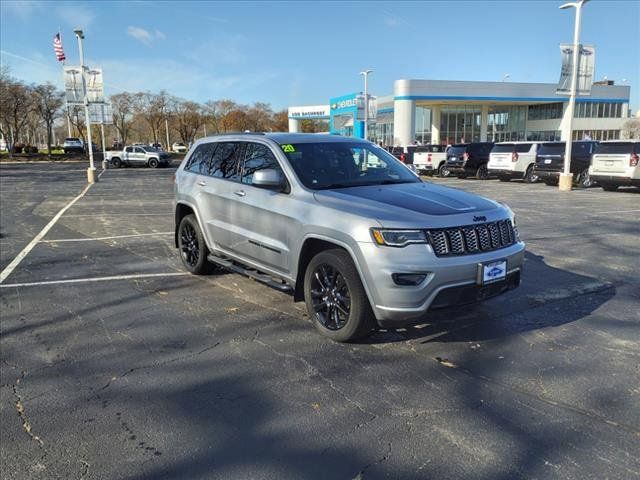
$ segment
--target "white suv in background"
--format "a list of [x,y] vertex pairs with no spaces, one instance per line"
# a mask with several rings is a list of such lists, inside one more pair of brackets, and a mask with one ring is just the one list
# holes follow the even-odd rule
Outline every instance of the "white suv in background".
[[538,143],[532,142],[504,142],[502,143],[496,143],[491,152],[489,161],[487,167],[490,175],[497,176],[500,181],[508,181],[512,179],[521,179],[528,183],[536,182],[538,178],[534,171],[538,146]]
[[640,139],[627,140],[605,141],[598,143],[592,157],[589,172],[590,179],[598,183],[604,190],[611,191],[615,190],[620,186],[640,186]]

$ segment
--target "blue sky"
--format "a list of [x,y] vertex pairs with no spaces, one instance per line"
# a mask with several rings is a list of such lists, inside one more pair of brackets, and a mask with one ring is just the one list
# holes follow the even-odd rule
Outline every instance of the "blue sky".
[[[119,91],[166,90],[181,97],[202,102],[212,99],[230,98],[241,103],[268,102],[277,110],[292,105],[326,104],[331,97],[363,89],[358,72],[368,67],[376,71],[370,76],[370,92],[375,95],[391,95],[394,80],[401,78],[501,81],[506,73],[513,82],[557,82],[560,66],[559,43],[573,41],[574,10],[558,10],[558,1],[338,2],[36,2],[1,1],[1,59],[14,76],[30,82],[50,81],[61,86],[61,69],[53,54],[52,37],[60,28],[68,61],[77,62],[78,52],[73,30],[77,25],[85,30],[85,58],[92,67],[103,66],[108,95]],[[640,110],[640,2],[593,0],[584,7],[581,42],[596,46],[596,79],[606,77],[631,86],[631,109]]]

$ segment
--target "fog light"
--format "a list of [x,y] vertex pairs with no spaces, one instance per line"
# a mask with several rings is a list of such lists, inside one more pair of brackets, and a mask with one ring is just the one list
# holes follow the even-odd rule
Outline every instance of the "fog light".
[[423,282],[427,275],[423,273],[393,273],[392,278],[395,284],[402,286],[414,286],[418,285]]

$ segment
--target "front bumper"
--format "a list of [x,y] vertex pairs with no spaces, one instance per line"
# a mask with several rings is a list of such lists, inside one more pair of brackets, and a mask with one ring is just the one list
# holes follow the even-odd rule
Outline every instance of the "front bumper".
[[[362,270],[363,278],[377,320],[380,326],[398,325],[418,322],[425,317],[430,309],[475,302],[504,292],[518,286],[524,257],[525,245],[520,241],[511,246],[488,252],[450,257],[436,257],[430,246],[422,244],[410,245],[403,248],[379,247],[372,243],[359,243],[364,264]],[[477,284],[478,264],[506,259],[507,265],[507,280],[483,286]],[[393,280],[392,273],[422,273],[428,275],[423,282],[415,286],[399,286]]]

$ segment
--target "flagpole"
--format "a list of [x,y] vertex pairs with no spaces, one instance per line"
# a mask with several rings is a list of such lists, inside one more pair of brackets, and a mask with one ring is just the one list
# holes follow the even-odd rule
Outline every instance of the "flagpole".
[[[69,109],[68,100],[66,97],[66,87],[65,90],[65,95],[66,115],[68,131],[68,137],[71,137],[72,135]],[[64,83],[65,78],[64,77],[64,69],[66,60],[62,60],[63,72],[63,86],[65,86]],[[61,28],[59,25],[58,34],[60,39],[61,45],[62,43],[62,37]]]

